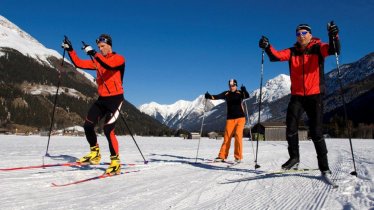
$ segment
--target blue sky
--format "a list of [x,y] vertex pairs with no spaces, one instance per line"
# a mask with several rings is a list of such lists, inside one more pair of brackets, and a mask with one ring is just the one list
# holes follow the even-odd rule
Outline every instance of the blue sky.
[[[81,50],[81,40],[94,45],[97,37],[102,33],[109,33],[113,39],[113,50],[125,56],[127,62],[124,80],[125,98],[136,106],[153,101],[162,104],[171,104],[178,100],[192,100],[208,91],[214,94],[226,90],[228,80],[233,77],[250,90],[259,89],[260,77],[261,51],[258,47],[258,39],[265,34],[276,49],[289,48],[295,41],[295,27],[301,23],[308,23],[312,28],[313,36],[328,42],[326,24],[333,19],[339,27],[342,45],[341,64],[353,62],[374,50],[373,38],[374,34],[373,20],[374,2],[370,0],[354,1],[333,1],[329,0],[301,1],[205,0],[132,0],[80,1],[74,0],[54,1],[0,0],[1,9],[0,14],[30,34],[47,47],[62,52],[60,45],[64,35],[68,36],[81,57],[88,58]],[[264,82],[282,73],[288,74],[288,63],[270,63],[266,56],[264,67]],[[325,73],[336,67],[335,58],[331,56],[325,62]]]

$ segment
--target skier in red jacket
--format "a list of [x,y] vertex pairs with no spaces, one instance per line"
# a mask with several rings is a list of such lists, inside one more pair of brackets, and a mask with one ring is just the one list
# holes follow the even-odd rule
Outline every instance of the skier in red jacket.
[[[263,36],[259,42],[259,47],[265,50],[271,61],[288,61],[291,81],[291,98],[288,106],[286,120],[287,129],[286,130],[290,159],[282,165],[282,169],[288,170],[292,168],[297,168],[300,160],[299,152],[298,123],[305,110],[308,117],[311,137],[313,141],[317,154],[318,164],[319,168],[323,175],[327,174],[331,174],[328,163],[326,143],[322,131],[323,109],[324,79],[324,58],[335,53],[340,53],[340,44],[338,36],[339,29],[335,24],[329,25],[328,30],[329,40],[329,44],[321,42],[320,39],[313,37],[311,27],[306,24],[299,24],[296,29],[296,42],[293,47],[278,51],[269,43],[269,39]],[[333,38],[336,42],[334,47]]]
[[98,88],[99,97],[89,110],[84,124],[84,128],[87,140],[89,142],[91,152],[77,161],[78,162],[84,164],[99,164],[101,159],[100,149],[97,140],[96,134],[94,129],[100,119],[105,118],[104,133],[108,141],[111,157],[110,155],[111,163],[105,173],[108,174],[120,174],[120,160],[119,155],[118,142],[114,132],[116,120],[117,120],[124,98],[123,94],[124,92],[122,84],[125,67],[125,61],[124,57],[112,51],[112,40],[110,36],[106,34],[102,34],[96,41],[97,46],[101,53],[97,53],[91,46],[87,45],[83,47],[84,50],[93,60],[81,60],[73,49],[72,45],[67,37],[63,42],[62,47],[67,50],[70,57],[75,66],[75,67],[85,69],[97,71],[97,76],[96,80]]

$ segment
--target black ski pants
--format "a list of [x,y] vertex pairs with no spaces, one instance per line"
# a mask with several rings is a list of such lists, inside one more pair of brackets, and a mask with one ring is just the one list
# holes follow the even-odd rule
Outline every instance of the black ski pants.
[[288,105],[287,113],[286,122],[287,127],[286,132],[288,144],[288,151],[291,158],[299,158],[299,148],[298,127],[300,119],[305,111],[307,115],[308,119],[308,123],[312,140],[314,144],[317,155],[319,170],[324,171],[329,170],[327,154],[328,153],[324,137],[322,131],[323,109],[323,103],[321,94],[315,94],[317,95],[303,96],[292,95],[290,101]]
[[99,97],[97,101],[91,106],[89,110],[84,124],[84,128],[87,140],[92,148],[97,145],[97,137],[94,129],[97,124],[101,119],[105,117],[105,122],[103,130],[108,142],[111,156],[119,155],[118,146],[118,142],[114,132],[116,121],[120,113],[119,112],[124,99],[122,94],[118,95],[105,97]]

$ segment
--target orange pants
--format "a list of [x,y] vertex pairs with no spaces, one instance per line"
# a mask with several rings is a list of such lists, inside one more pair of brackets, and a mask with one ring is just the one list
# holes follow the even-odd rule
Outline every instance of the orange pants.
[[227,159],[231,143],[231,139],[233,135],[235,138],[235,144],[234,155],[235,159],[241,160],[242,158],[242,143],[243,131],[245,123],[245,119],[243,116],[242,118],[232,119],[228,119],[226,122],[225,132],[224,136],[224,140],[221,147],[218,157],[222,159]]

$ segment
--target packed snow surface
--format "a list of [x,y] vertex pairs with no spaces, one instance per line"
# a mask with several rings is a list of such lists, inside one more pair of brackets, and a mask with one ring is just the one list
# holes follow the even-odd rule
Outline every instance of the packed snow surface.
[[[7,209],[176,209],[370,209],[374,209],[374,156],[372,152],[374,145],[374,140],[352,140],[357,169],[358,178],[349,174],[353,169],[352,158],[348,139],[327,139],[330,166],[333,179],[340,186],[334,189],[321,180],[319,171],[282,174],[266,174],[265,172],[279,170],[281,164],[287,160],[287,143],[283,141],[259,142],[258,163],[261,167],[255,171],[253,149],[256,144],[249,141],[244,141],[244,158],[242,164],[228,168],[225,163],[210,163],[206,160],[217,156],[222,140],[201,139],[197,164],[195,162],[198,140],[184,140],[180,138],[156,137],[134,137],[149,163],[145,165],[141,156],[130,136],[119,136],[119,144],[122,163],[136,163],[136,166],[123,166],[122,172],[131,171],[132,172],[116,176],[63,187],[53,187],[51,183],[62,184],[102,174],[107,166],[103,165],[84,167],[57,167],[10,171],[0,171],[0,209]],[[49,148],[50,157],[45,157],[47,137],[33,136],[6,136],[0,136],[0,168],[4,168],[44,164],[70,162],[86,154],[89,148],[84,137],[73,137],[51,136]],[[317,167],[315,150],[312,141],[304,141],[300,143],[301,159],[300,167],[312,169]],[[109,161],[108,145],[105,137],[99,137],[103,163]],[[233,152],[231,147],[228,160],[233,161]]]

